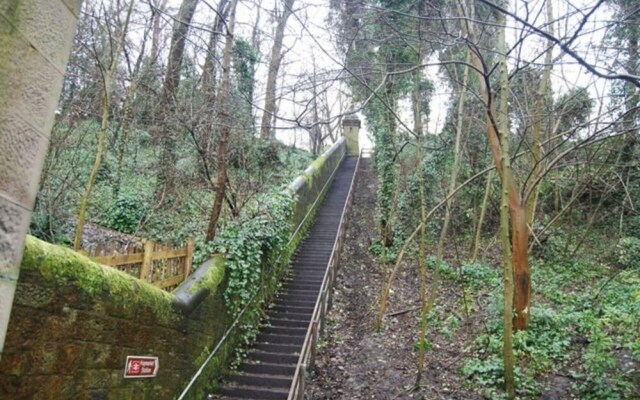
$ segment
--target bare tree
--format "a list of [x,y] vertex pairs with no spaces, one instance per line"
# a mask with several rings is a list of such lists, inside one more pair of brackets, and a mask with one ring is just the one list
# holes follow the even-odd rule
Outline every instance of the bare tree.
[[174,22],[168,63],[159,105],[160,115],[160,120],[155,129],[157,138],[161,145],[161,154],[159,162],[158,179],[156,190],[156,200],[162,200],[166,194],[172,195],[175,190],[175,166],[176,160],[175,149],[178,126],[174,122],[173,114],[175,113],[176,94],[180,83],[180,74],[187,36],[194,13],[199,0],[183,0]]
[[219,103],[217,108],[218,120],[220,123],[220,137],[217,149],[217,154],[216,165],[217,173],[214,203],[211,212],[206,237],[206,241],[211,241],[215,238],[218,221],[220,217],[228,180],[227,173],[227,158],[228,144],[231,128],[230,109],[229,100],[231,88],[231,62],[234,38],[234,31],[237,0],[232,0],[229,6],[229,19],[226,25],[226,38],[223,57],[222,68],[223,68],[222,79],[218,99]]
[[269,65],[265,98],[261,127],[261,137],[267,139],[271,137],[272,133],[272,122],[275,114],[276,106],[276,85],[282,57],[282,53],[284,34],[288,19],[293,12],[293,7],[295,0],[283,0],[283,8],[278,19]]
[[82,238],[86,213],[87,208],[95,180],[101,165],[104,153],[107,132],[110,116],[111,93],[113,88],[113,78],[117,70],[120,57],[123,50],[130,19],[133,7],[134,1],[130,0],[126,12],[125,20],[119,27],[120,31],[118,33],[117,40],[112,46],[112,57],[108,66],[99,65],[101,73],[103,86],[103,105],[100,129],[98,135],[98,144],[94,163],[88,179],[84,193],[80,203],[74,241],[74,250],[80,250],[82,243]]

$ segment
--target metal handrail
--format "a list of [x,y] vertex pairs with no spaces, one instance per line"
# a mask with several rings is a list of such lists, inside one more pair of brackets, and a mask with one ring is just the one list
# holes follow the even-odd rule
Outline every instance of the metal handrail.
[[252,296],[252,297],[240,313],[225,332],[223,336],[218,342],[213,350],[205,360],[190,381],[178,398],[178,400],[183,400],[193,385],[200,376],[208,364],[211,360],[217,353],[228,337],[240,320],[250,305],[252,305],[259,291]]
[[[178,400],[183,400],[209,363],[217,353],[226,341],[230,334],[235,328],[249,307],[254,301],[263,288],[263,285],[253,295],[242,310],[235,319],[218,342],[211,353],[207,357],[193,376],[178,398]],[[300,230],[316,207],[326,189],[333,180],[338,169],[346,154],[346,152],[342,154],[342,155],[336,166],[322,188],[311,207],[290,237],[287,246],[291,244]],[[275,263],[278,265],[281,260],[282,255],[279,256]]]
[[288,400],[297,400],[302,399],[304,392],[304,372],[313,361],[314,353],[319,332],[318,327],[321,323],[327,310],[328,302],[327,296],[330,296],[330,292],[329,281],[332,285],[335,278],[335,268],[344,238],[347,212],[350,207],[353,200],[353,189],[358,171],[363,152],[361,151],[358,158],[345,203],[343,207],[338,233],[333,247],[331,256],[328,263],[328,267],[324,275],[320,290],[320,295],[316,301],[313,314],[310,322],[307,331],[288,396]]

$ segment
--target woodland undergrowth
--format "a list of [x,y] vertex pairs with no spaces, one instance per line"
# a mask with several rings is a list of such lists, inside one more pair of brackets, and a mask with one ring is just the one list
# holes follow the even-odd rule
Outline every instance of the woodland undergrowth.
[[[556,381],[553,377],[560,377],[567,387],[561,389],[569,398],[584,399],[637,399],[640,387],[640,286],[640,275],[637,263],[638,247],[629,248],[629,242],[636,243],[634,238],[625,238],[611,251],[595,244],[608,242],[600,231],[591,238],[589,247],[573,257],[566,257],[561,253],[546,254],[532,259],[535,302],[531,310],[531,324],[528,330],[514,333],[514,351],[517,362],[515,370],[518,398],[536,398],[552,389]],[[465,328],[465,319],[473,321],[475,336],[465,349],[465,359],[459,372],[465,379],[469,387],[481,392],[486,398],[495,399],[505,398],[502,355],[502,280],[499,268],[492,267],[490,262],[462,262],[457,268],[455,260],[440,265],[442,277],[463,288],[459,308],[455,313],[445,312],[437,306],[428,318],[431,334],[455,336],[458,331]],[[428,267],[433,268],[435,258],[429,258]]]

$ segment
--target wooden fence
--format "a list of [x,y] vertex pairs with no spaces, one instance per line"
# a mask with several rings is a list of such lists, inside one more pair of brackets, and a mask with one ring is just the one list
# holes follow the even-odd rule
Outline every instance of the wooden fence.
[[143,240],[141,248],[134,248],[131,254],[100,255],[100,249],[96,249],[93,254],[88,255],[92,260],[101,264],[113,267],[168,291],[173,290],[188,277],[191,270],[194,247],[194,239],[190,236],[185,247],[175,247],[159,244],[149,240]]

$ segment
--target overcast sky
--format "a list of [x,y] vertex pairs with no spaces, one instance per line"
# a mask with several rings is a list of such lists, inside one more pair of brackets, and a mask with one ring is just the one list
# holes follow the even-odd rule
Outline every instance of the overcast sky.
[[[328,0],[296,0],[295,14],[290,17],[285,34],[286,55],[282,65],[279,83],[284,85],[284,94],[278,114],[285,119],[278,121],[278,137],[286,142],[304,146],[307,136],[304,130],[291,130],[296,124],[286,121],[299,115],[311,94],[293,90],[303,77],[312,74],[314,59],[317,71],[330,81],[343,76],[341,63],[342,57],[335,47],[335,41],[326,23],[329,15]],[[237,35],[249,39],[258,14],[260,14],[261,59],[257,71],[256,106],[261,107],[264,101],[264,86],[275,24],[272,15],[275,5],[275,0],[260,1],[240,1],[237,13]],[[576,86],[587,86],[593,97],[606,98],[610,89],[608,82],[602,79],[597,79],[568,56],[559,57],[560,52],[557,46],[554,50],[555,63],[552,73],[552,87],[555,98]],[[604,66],[611,54],[603,43],[611,13],[603,6],[591,17],[572,46],[589,61],[596,65]],[[571,2],[563,0],[553,0],[555,21],[554,25],[556,37],[566,37],[573,34],[584,15],[583,11],[592,8],[598,0],[579,0]],[[428,132],[437,133],[442,129],[452,89],[443,84],[438,67],[428,67],[425,72],[435,85],[435,92],[430,106],[432,113],[429,119]],[[540,9],[545,4],[543,0],[511,0],[510,9],[538,26],[543,26],[546,14]],[[532,35],[523,42],[518,54],[522,58],[541,64],[545,57],[535,57],[542,53],[546,42],[536,35]],[[209,26],[216,15],[209,9],[217,5],[217,0],[200,0],[193,25]],[[507,36],[508,44],[513,44],[522,31],[522,25],[509,17]],[[338,95],[349,90],[337,80],[334,84],[326,86],[336,107],[334,114],[338,114]],[[400,114],[407,126],[412,126],[409,103],[403,102]],[[205,44],[209,33],[192,31],[193,40]],[[175,14],[181,0],[170,0],[170,14]],[[350,99],[346,95],[342,100],[341,107],[348,108]],[[509,63],[512,70],[516,65],[512,58]],[[294,138],[292,131],[299,133]],[[203,58],[203,53],[195,56]]]

